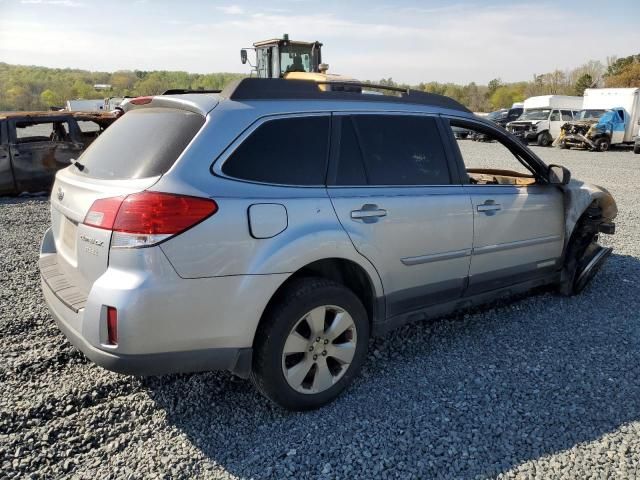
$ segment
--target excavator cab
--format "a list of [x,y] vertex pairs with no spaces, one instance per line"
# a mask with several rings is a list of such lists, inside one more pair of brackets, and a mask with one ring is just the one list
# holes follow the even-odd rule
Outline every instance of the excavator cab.
[[[285,78],[294,73],[298,74],[311,73],[325,73],[329,66],[321,63],[321,42],[313,42],[291,41],[286,33],[282,39],[273,39],[256,42],[252,45],[256,55],[255,65],[249,64],[253,67],[252,74],[256,73],[258,78]],[[247,49],[241,49],[241,60],[243,64],[248,62]]]

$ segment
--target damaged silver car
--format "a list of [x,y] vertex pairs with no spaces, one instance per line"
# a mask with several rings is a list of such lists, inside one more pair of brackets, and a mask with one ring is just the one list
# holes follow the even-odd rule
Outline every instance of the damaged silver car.
[[[410,90],[390,95],[372,95],[351,91],[326,91],[312,81],[244,78],[219,93],[174,94],[132,99],[130,110],[92,144],[75,164],[57,173],[51,204],[52,227],[45,233],[39,256],[44,298],[63,333],[92,360],[110,370],[139,375],[224,369],[252,379],[262,394],[288,409],[314,409],[333,400],[350,384],[365,361],[370,338],[407,322],[431,318],[545,285],[570,295],[580,292],[612,251],[598,244],[600,233],[613,234],[616,204],[607,190],[572,180],[566,167],[546,164],[504,129],[476,116],[451,98]],[[487,136],[493,142],[477,143],[455,139],[455,128]],[[492,167],[499,156],[508,169]]]

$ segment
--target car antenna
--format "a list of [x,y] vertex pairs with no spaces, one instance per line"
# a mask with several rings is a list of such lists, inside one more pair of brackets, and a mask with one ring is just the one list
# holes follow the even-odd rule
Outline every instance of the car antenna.
[[83,171],[85,168],[85,166],[81,163],[75,159],[71,158],[73,159],[70,159],[70,163],[76,167],[79,171]]

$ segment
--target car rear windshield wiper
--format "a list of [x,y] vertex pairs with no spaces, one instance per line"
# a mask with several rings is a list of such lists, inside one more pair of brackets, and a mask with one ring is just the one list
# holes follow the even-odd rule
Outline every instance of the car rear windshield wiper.
[[74,165],[79,171],[83,171],[85,168],[85,166],[78,161],[74,159],[71,159],[70,161],[72,165]]

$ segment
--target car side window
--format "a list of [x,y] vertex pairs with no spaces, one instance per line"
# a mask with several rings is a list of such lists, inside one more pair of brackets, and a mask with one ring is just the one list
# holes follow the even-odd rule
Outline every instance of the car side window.
[[352,119],[356,136],[359,142],[367,178],[370,185],[444,185],[452,183],[446,157],[436,120],[430,117],[411,115],[353,115]]
[[292,117],[270,120],[257,127],[238,147],[224,163],[222,167],[222,173],[235,178],[264,183],[309,186],[324,185],[328,152],[328,142],[330,123],[330,116],[308,116],[304,117]]
[[561,116],[563,121],[569,121],[573,120],[573,117],[571,111],[566,110],[562,110],[561,112]]
[[48,142],[48,141],[59,142],[66,142],[71,140],[69,134],[69,124],[65,121],[21,121],[16,122],[16,137],[17,143]]
[[560,112],[557,110],[553,110],[550,117],[550,121],[560,121],[561,117],[560,116]]
[[[456,141],[463,163],[471,184],[481,184],[530,185],[536,182],[535,176],[520,160],[502,138],[494,134],[488,127],[474,126],[465,122],[459,122],[453,119],[450,122],[452,129],[452,136],[457,130]],[[467,135],[460,135],[460,130],[464,130]]]

